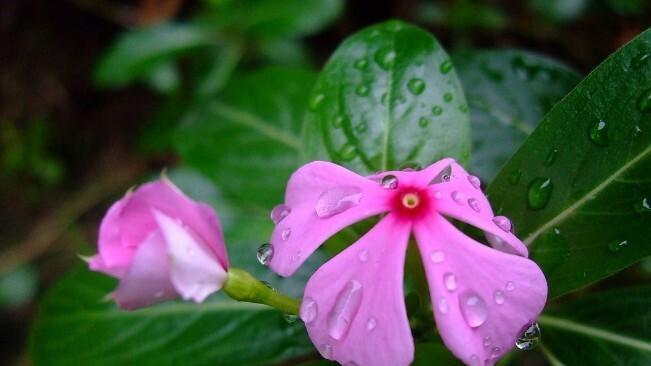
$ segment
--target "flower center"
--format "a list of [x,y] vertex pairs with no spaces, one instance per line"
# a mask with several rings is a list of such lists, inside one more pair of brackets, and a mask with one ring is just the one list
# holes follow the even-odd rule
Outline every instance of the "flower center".
[[420,199],[418,194],[412,192],[408,193],[407,193],[402,196],[402,205],[406,208],[410,210],[414,209],[419,206],[420,202]]

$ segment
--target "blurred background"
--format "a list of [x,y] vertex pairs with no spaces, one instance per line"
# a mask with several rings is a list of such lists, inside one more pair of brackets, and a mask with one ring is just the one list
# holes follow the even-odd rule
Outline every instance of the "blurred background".
[[56,279],[79,262],[76,254],[94,252],[98,223],[109,204],[129,187],[158,173],[163,168],[181,165],[178,150],[184,147],[174,135],[181,120],[203,101],[218,99],[234,75],[244,76],[266,66],[281,65],[317,71],[343,38],[368,25],[396,17],[429,29],[449,51],[466,48],[520,48],[551,56],[584,75],[619,47],[651,25],[651,3],[646,0],[599,0],[455,1],[383,0],[323,1],[317,5],[304,5],[299,1],[272,1],[255,11],[244,11],[237,0],[50,0],[3,0],[0,10],[0,212],[0,364],[30,364],[26,346],[29,327],[39,300]]

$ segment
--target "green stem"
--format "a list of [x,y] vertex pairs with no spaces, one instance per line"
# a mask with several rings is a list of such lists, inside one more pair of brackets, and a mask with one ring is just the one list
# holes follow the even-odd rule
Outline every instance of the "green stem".
[[224,292],[233,299],[240,301],[267,305],[285,313],[294,315],[298,315],[300,306],[300,301],[279,292],[260,281],[243,269],[235,268],[230,268],[228,272],[228,279],[223,288]]

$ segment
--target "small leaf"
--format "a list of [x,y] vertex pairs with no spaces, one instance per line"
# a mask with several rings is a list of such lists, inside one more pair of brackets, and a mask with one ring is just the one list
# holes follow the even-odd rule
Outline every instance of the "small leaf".
[[347,39],[333,54],[321,74],[309,102],[310,111],[306,117],[303,148],[306,159],[326,159],[346,166],[360,173],[369,173],[380,170],[398,169],[408,165],[425,166],[444,157],[454,157],[465,163],[469,158],[470,141],[466,100],[450,59],[433,36],[419,28],[397,21],[391,21],[364,29]]
[[518,234],[530,248],[533,258],[542,264],[550,287],[550,296],[557,296],[610,275],[651,254],[651,247],[647,244],[651,233],[651,112],[646,103],[651,97],[651,64],[644,55],[651,53],[651,31],[647,30],[605,61],[549,112],[537,128],[501,171],[489,188],[489,194],[498,214],[508,215],[515,224]]

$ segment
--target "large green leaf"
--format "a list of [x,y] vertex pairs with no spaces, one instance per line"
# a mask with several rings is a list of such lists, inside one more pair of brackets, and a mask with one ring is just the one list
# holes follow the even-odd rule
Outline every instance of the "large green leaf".
[[[35,365],[122,365],[127,364],[150,365],[266,365],[314,352],[301,322],[289,324],[278,311],[261,306],[233,301],[220,294],[211,297],[208,302],[200,305],[188,302],[172,302],[132,312],[120,311],[112,304],[101,299],[116,287],[114,279],[78,268],[65,277],[46,295],[34,324],[31,337],[31,354]],[[280,279],[255,261],[256,247],[267,238],[272,225],[268,218],[229,210],[221,204],[218,211],[224,222],[231,264],[246,269],[283,291],[295,295],[300,295],[309,275],[323,258],[317,253],[297,275],[289,279]],[[191,196],[213,203],[221,202],[213,186],[195,173],[184,171],[170,175]]]
[[290,174],[298,165],[301,123],[309,92],[316,78],[312,73],[304,70],[274,67],[262,69],[242,77],[235,77],[225,88],[223,93],[213,100],[197,105],[183,122],[175,137],[176,147],[185,161],[214,180],[227,197],[262,207],[269,208],[282,200],[285,184]]
[[544,350],[548,357],[557,361],[554,365],[617,365],[638,366],[651,365],[651,305],[651,286],[637,288],[621,289],[592,295],[565,305],[540,317],[543,337]]
[[406,164],[424,166],[449,155],[463,162],[468,162],[470,145],[468,107],[459,81],[448,56],[433,36],[419,28],[397,21],[391,21],[364,29],[347,39],[331,57],[320,76],[309,103],[311,111],[306,118],[304,137],[304,150],[306,159],[326,159],[349,167],[361,173],[399,168]]
[[651,234],[651,78],[651,31],[648,30],[606,60],[546,115],[543,121],[501,171],[489,188],[489,194],[497,212],[511,217],[519,234],[530,247],[534,258],[542,265],[549,283],[551,296],[557,296],[607,276],[651,254],[651,246],[647,244]]
[[544,56],[520,50],[465,50],[453,54],[453,59],[467,96],[471,114],[471,124],[473,145],[472,172],[487,181],[492,180],[502,166],[531,133],[545,114],[581,80],[579,75],[568,67]]

